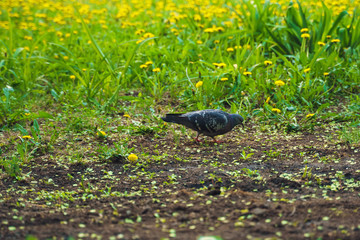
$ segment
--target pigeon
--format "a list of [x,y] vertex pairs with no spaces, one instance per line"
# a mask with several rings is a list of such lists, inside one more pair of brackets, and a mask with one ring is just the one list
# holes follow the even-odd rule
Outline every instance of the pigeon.
[[197,142],[201,142],[198,137],[201,134],[212,137],[216,143],[220,143],[215,138],[215,136],[224,134],[232,130],[236,125],[241,124],[244,128],[243,121],[244,121],[243,117],[237,114],[230,114],[220,110],[208,109],[207,110],[195,111],[182,114],[177,113],[169,114],[165,114],[167,116],[160,118],[166,122],[176,123],[183,125],[193,130],[197,131],[197,135],[195,139]]

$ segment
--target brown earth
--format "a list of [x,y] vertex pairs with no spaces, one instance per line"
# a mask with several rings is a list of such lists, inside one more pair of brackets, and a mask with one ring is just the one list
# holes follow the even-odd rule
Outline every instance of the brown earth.
[[119,138],[101,140],[83,136],[76,140],[79,146],[86,146],[79,159],[72,161],[61,156],[61,152],[71,149],[66,139],[60,141],[54,153],[46,153],[34,158],[21,169],[29,175],[18,181],[4,176],[0,185],[1,194],[0,207],[0,239],[22,239],[30,235],[43,239],[144,239],[196,239],[200,236],[216,236],[227,239],[360,239],[360,154],[358,145],[349,145],[339,140],[336,126],[332,124],[316,128],[314,132],[286,133],[270,127],[248,126],[244,129],[238,129],[219,138],[224,142],[220,144],[213,143],[210,138],[206,138],[204,143],[195,143],[190,136],[191,132],[178,126],[166,126],[165,132],[155,133],[150,129],[130,135],[128,148],[133,147],[140,159],[133,163],[118,154],[106,159],[99,149],[103,146],[113,147]]

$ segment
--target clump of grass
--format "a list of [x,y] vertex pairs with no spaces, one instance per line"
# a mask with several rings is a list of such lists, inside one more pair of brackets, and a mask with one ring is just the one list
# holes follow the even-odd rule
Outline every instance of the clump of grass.
[[360,143],[360,131],[359,127],[353,127],[349,126],[344,128],[340,131],[340,139],[348,144],[353,145],[359,145]]

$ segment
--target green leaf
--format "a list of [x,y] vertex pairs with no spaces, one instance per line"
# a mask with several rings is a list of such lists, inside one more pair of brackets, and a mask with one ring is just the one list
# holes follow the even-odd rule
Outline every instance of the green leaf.
[[335,30],[338,25],[345,16],[348,15],[347,11],[344,11],[340,13],[334,22],[331,28],[327,34],[328,35],[332,35],[332,34]]
[[46,112],[40,111],[36,114],[32,114],[30,115],[32,119],[43,118],[47,118],[52,119],[54,118],[53,115],[50,114]]
[[199,240],[223,240],[221,237],[217,236],[200,236],[196,239]]
[[33,121],[33,128],[36,134],[39,134],[40,132],[40,128],[38,123],[36,119]]

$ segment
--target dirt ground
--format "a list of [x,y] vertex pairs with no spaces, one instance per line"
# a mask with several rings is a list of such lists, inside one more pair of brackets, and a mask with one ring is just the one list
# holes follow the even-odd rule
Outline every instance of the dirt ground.
[[[360,239],[360,157],[359,146],[349,145],[338,139],[336,123],[317,127],[313,132],[287,133],[274,128],[248,124],[245,129],[236,128],[233,132],[218,138],[224,142],[216,145],[209,137],[202,143],[196,143],[191,137],[193,133],[189,130],[184,131],[179,126],[169,126],[165,134],[146,131],[132,136],[127,147],[134,147],[134,152],[142,153],[137,161],[131,163],[121,155],[113,155],[108,158],[93,150],[83,153],[77,161],[70,163],[59,154],[69,147],[65,139],[58,143],[59,152],[43,154],[33,159],[21,169],[27,176],[20,182],[8,177],[3,177],[0,186],[0,239],[35,239],[82,239],[196,239],[200,237],[218,236],[225,239]],[[101,146],[113,146],[117,140],[106,139],[88,146],[97,149]],[[87,144],[84,136],[77,139],[78,145]]]

